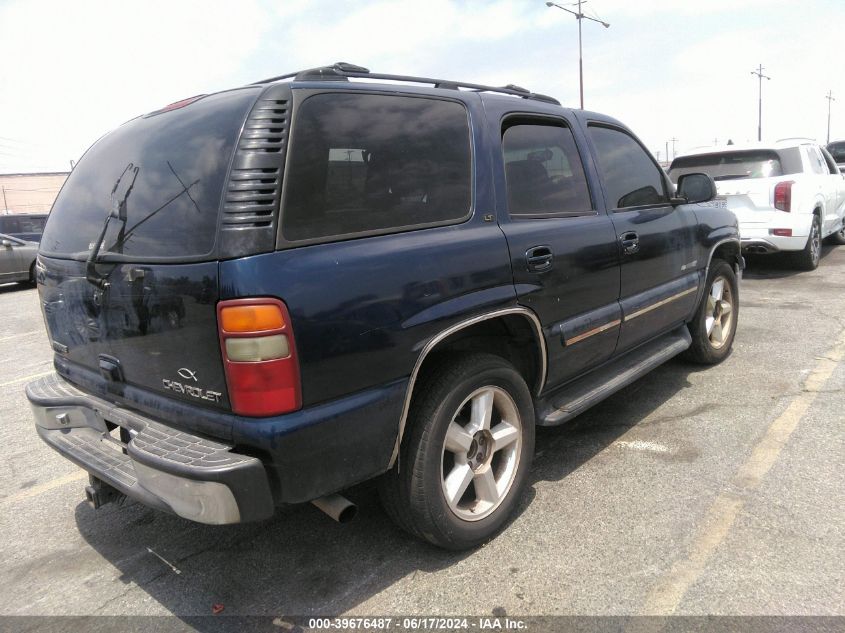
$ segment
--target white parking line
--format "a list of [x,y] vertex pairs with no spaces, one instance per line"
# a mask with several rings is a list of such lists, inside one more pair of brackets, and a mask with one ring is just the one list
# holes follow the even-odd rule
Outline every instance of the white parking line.
[[22,337],[29,336],[41,333],[44,331],[39,330],[37,331],[32,331],[13,335],[0,338],[0,342],[2,342],[17,339]]
[[0,388],[17,384],[23,382],[42,377],[46,376],[54,372],[51,371],[44,372],[23,377],[4,383],[0,383]]
[[[722,492],[708,510],[698,533],[691,543],[687,558],[676,561],[666,576],[655,586],[647,597],[641,612],[645,615],[669,615],[675,612],[686,592],[701,576],[711,555],[724,542],[745,502],[737,493]],[[805,381],[803,390],[789,404],[786,409],[768,428],[764,436],[753,449],[749,458],[738,470],[731,484],[742,493],[756,490],[779,456],[798,424],[814,402],[824,386],[845,356],[845,330],[843,330],[834,346],[824,357],[820,357]]]
[[15,503],[41,494],[70,483],[79,481],[88,478],[88,472],[81,470],[20,491],[16,493],[0,499],[0,506],[10,505]]

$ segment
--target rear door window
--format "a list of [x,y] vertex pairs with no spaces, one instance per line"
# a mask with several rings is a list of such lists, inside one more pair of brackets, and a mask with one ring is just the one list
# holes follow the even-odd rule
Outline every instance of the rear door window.
[[74,168],[55,202],[42,238],[41,251],[51,255],[85,259],[97,239],[108,214],[113,213],[100,253],[102,259],[155,260],[179,260],[209,257],[213,254],[222,193],[237,138],[249,108],[256,99],[256,90],[232,90],[208,96],[176,109],[144,115],[124,124],[95,143]]
[[513,217],[541,217],[595,214],[591,200],[582,164],[571,130],[562,124],[509,124],[503,135],[503,147],[508,193],[509,214]]
[[302,102],[295,117],[288,161],[282,216],[282,235],[286,241],[305,241],[380,233],[458,222],[468,217],[471,206],[471,154],[468,115],[463,105],[454,101],[389,95],[325,93],[312,96]]

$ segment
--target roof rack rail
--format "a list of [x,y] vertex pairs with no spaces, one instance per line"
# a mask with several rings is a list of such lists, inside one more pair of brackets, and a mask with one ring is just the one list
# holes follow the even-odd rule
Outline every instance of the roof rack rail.
[[291,79],[302,81],[346,81],[350,78],[361,78],[429,84],[437,88],[457,90],[463,88],[480,92],[493,92],[560,105],[558,100],[550,96],[532,92],[522,87],[511,84],[501,87],[497,87],[457,81],[402,75],[371,73],[367,68],[344,62],[339,62],[329,66],[309,69],[272,77],[255,82],[251,85],[256,85]]
[[781,138],[776,140],[777,143],[789,141],[805,141],[813,143],[817,142],[815,138],[796,136],[798,137],[789,137]]

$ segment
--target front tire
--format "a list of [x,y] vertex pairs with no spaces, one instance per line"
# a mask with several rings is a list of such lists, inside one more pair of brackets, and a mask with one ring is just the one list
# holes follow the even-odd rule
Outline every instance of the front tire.
[[380,494],[386,511],[402,527],[411,533],[443,548],[461,550],[477,546],[491,539],[503,526],[513,512],[524,488],[534,449],[534,410],[527,384],[513,366],[500,357],[490,354],[472,353],[447,357],[422,379],[415,391],[398,464],[381,479]]
[[731,265],[726,261],[714,259],[709,270],[706,283],[706,292],[698,308],[695,319],[688,325],[692,340],[692,344],[686,353],[688,359],[703,364],[716,364],[722,362],[730,353],[736,331],[739,308],[737,278]]

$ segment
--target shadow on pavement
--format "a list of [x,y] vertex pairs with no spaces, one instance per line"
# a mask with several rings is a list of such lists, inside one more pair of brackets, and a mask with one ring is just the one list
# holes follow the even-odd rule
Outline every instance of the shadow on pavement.
[[10,282],[6,283],[0,283],[0,294],[21,291],[30,289],[34,288],[34,284],[27,283]]
[[[797,269],[790,256],[784,252],[770,255],[745,255],[746,268],[743,274],[743,279],[770,279],[791,277],[806,272]],[[838,247],[823,244],[820,256],[820,266],[824,264],[824,260]]]
[[[274,518],[261,523],[229,526],[204,526],[133,504],[121,508],[113,505],[94,511],[81,502],[74,513],[79,530],[87,543],[119,570],[128,593],[136,585],[170,612],[182,618],[211,614],[213,605],[223,605],[226,615],[312,616],[344,613],[406,577],[443,570],[469,556],[484,556],[484,549],[462,553],[446,552],[410,537],[393,525],[379,505],[374,485],[370,482],[347,491],[347,495],[360,505],[358,517],[352,524],[338,525],[312,506],[305,505],[281,509]],[[600,452],[689,384],[687,377],[700,367],[672,360],[565,426],[540,430],[537,439],[537,454],[526,494],[518,507],[517,516],[530,506],[537,481],[559,481]],[[412,596],[397,595],[396,611],[412,611],[415,603]],[[104,604],[106,611],[121,612],[119,604]]]

